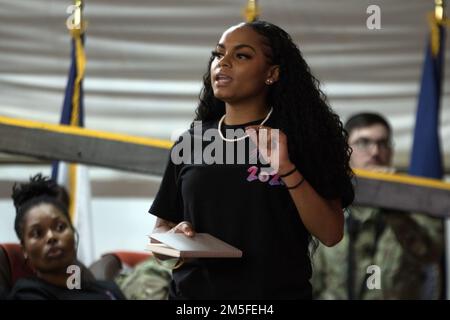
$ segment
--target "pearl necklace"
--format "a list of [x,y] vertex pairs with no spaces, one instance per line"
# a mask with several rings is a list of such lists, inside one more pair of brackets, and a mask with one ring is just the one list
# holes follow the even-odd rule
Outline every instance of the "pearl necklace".
[[[220,120],[218,124],[218,131],[220,136],[224,141],[229,142],[236,142],[244,139],[248,137],[248,133],[243,136],[238,138],[233,139],[229,139],[224,137],[221,131],[221,127],[226,115],[225,113]],[[265,118],[259,125],[260,126],[262,126],[269,118],[273,110],[273,108],[272,106],[269,112]]]

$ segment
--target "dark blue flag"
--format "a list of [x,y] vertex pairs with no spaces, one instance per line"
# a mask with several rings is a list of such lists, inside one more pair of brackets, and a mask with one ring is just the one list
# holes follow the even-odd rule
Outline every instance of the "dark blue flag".
[[443,175],[443,167],[439,134],[439,118],[440,102],[442,83],[442,77],[444,69],[444,60],[445,30],[443,26],[438,26],[439,34],[439,38],[437,52],[433,52],[431,41],[427,45],[422,77],[416,120],[413,145],[409,170],[409,174],[419,176],[441,179]]
[[[84,46],[84,36],[75,34],[71,42],[71,62],[68,75],[61,115],[60,124],[77,126],[82,127],[84,126],[84,114],[83,91],[82,81],[83,77],[85,60],[84,53],[80,55],[80,47],[77,48],[77,40],[78,42],[78,46]],[[52,165],[52,178],[57,182],[59,175],[59,161],[54,161]],[[77,95],[76,101],[74,104],[74,95]],[[83,64],[81,69],[78,64]],[[79,74],[81,70],[83,74]],[[76,109],[76,113],[74,113],[74,109]],[[77,39],[76,36],[80,37]]]

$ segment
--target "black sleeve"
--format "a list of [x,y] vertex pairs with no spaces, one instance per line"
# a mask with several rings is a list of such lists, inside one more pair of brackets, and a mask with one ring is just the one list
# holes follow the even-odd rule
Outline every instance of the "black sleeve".
[[181,195],[178,184],[178,175],[181,165],[177,165],[172,162],[170,155],[161,183],[159,190],[149,211],[151,214],[168,221],[175,223],[181,222],[183,219],[183,208]]
[[15,292],[9,296],[9,300],[48,300],[49,298],[47,297],[41,292],[34,290],[20,290]]
[[95,285],[103,289],[102,292],[103,294],[104,290],[106,290],[112,293],[114,297],[114,299],[121,300],[126,300],[126,298],[124,294],[122,292],[117,284],[113,281],[96,281]]
[[54,300],[55,296],[44,286],[40,285],[38,282],[31,279],[21,278],[16,283],[12,289],[8,297],[9,300]]

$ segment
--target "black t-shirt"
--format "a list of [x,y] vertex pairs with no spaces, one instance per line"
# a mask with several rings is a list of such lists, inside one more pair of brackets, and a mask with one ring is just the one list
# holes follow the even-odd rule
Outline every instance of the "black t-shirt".
[[115,283],[111,281],[102,281],[96,280],[82,283],[81,289],[71,289],[59,287],[48,283],[36,277],[31,278],[22,278],[17,281],[10,293],[9,299],[18,300],[125,300],[126,298]]
[[[251,148],[249,138],[245,138],[246,159],[244,164],[208,164],[204,161],[176,164],[170,157],[158,192],[149,212],[163,219],[176,223],[185,220],[191,222],[196,232],[207,232],[242,250],[243,258],[215,258],[193,259],[174,271],[170,294],[171,299],[308,299],[312,296],[310,282],[311,268],[308,250],[310,236],[302,222],[290,194],[279,177],[275,175],[261,174],[261,168],[265,166],[259,162],[255,164],[253,158],[248,158]],[[189,130],[192,151],[197,139],[208,131],[217,133],[218,121],[202,123],[201,132],[196,128]],[[233,144],[236,151],[238,142],[225,142],[218,138],[223,147],[224,161],[231,151],[225,146]],[[238,126],[223,126],[223,131],[241,129],[248,125],[261,123],[256,121]],[[212,151],[208,148],[211,142],[201,141],[201,152]],[[189,139],[184,138],[178,141],[173,149]],[[266,125],[273,127],[270,119]],[[178,153],[184,156],[184,152]]]

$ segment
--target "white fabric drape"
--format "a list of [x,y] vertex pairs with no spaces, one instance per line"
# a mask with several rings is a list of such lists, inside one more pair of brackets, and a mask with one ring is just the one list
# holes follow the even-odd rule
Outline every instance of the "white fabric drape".
[[[173,131],[187,126],[192,118],[209,54],[225,27],[242,21],[241,11],[247,0],[192,0],[188,1],[160,0],[90,0],[86,2],[85,16],[88,21],[86,51],[88,59],[85,84],[86,127],[91,128],[168,139]],[[378,111],[386,115],[393,124],[397,154],[396,163],[405,166],[409,158],[426,36],[428,29],[426,13],[433,9],[433,1],[413,0],[408,1],[314,0],[260,0],[261,18],[279,25],[289,32],[301,49],[316,76],[320,79],[332,105],[344,120],[351,113],[366,110]],[[73,1],[67,0],[0,0],[0,115],[58,123],[69,63],[70,38],[65,23],[68,16],[66,9]],[[442,145],[447,157],[447,168],[450,152],[450,47],[447,35],[447,54],[441,118]],[[366,26],[368,5],[378,5],[381,10],[381,30],[369,30]]]

